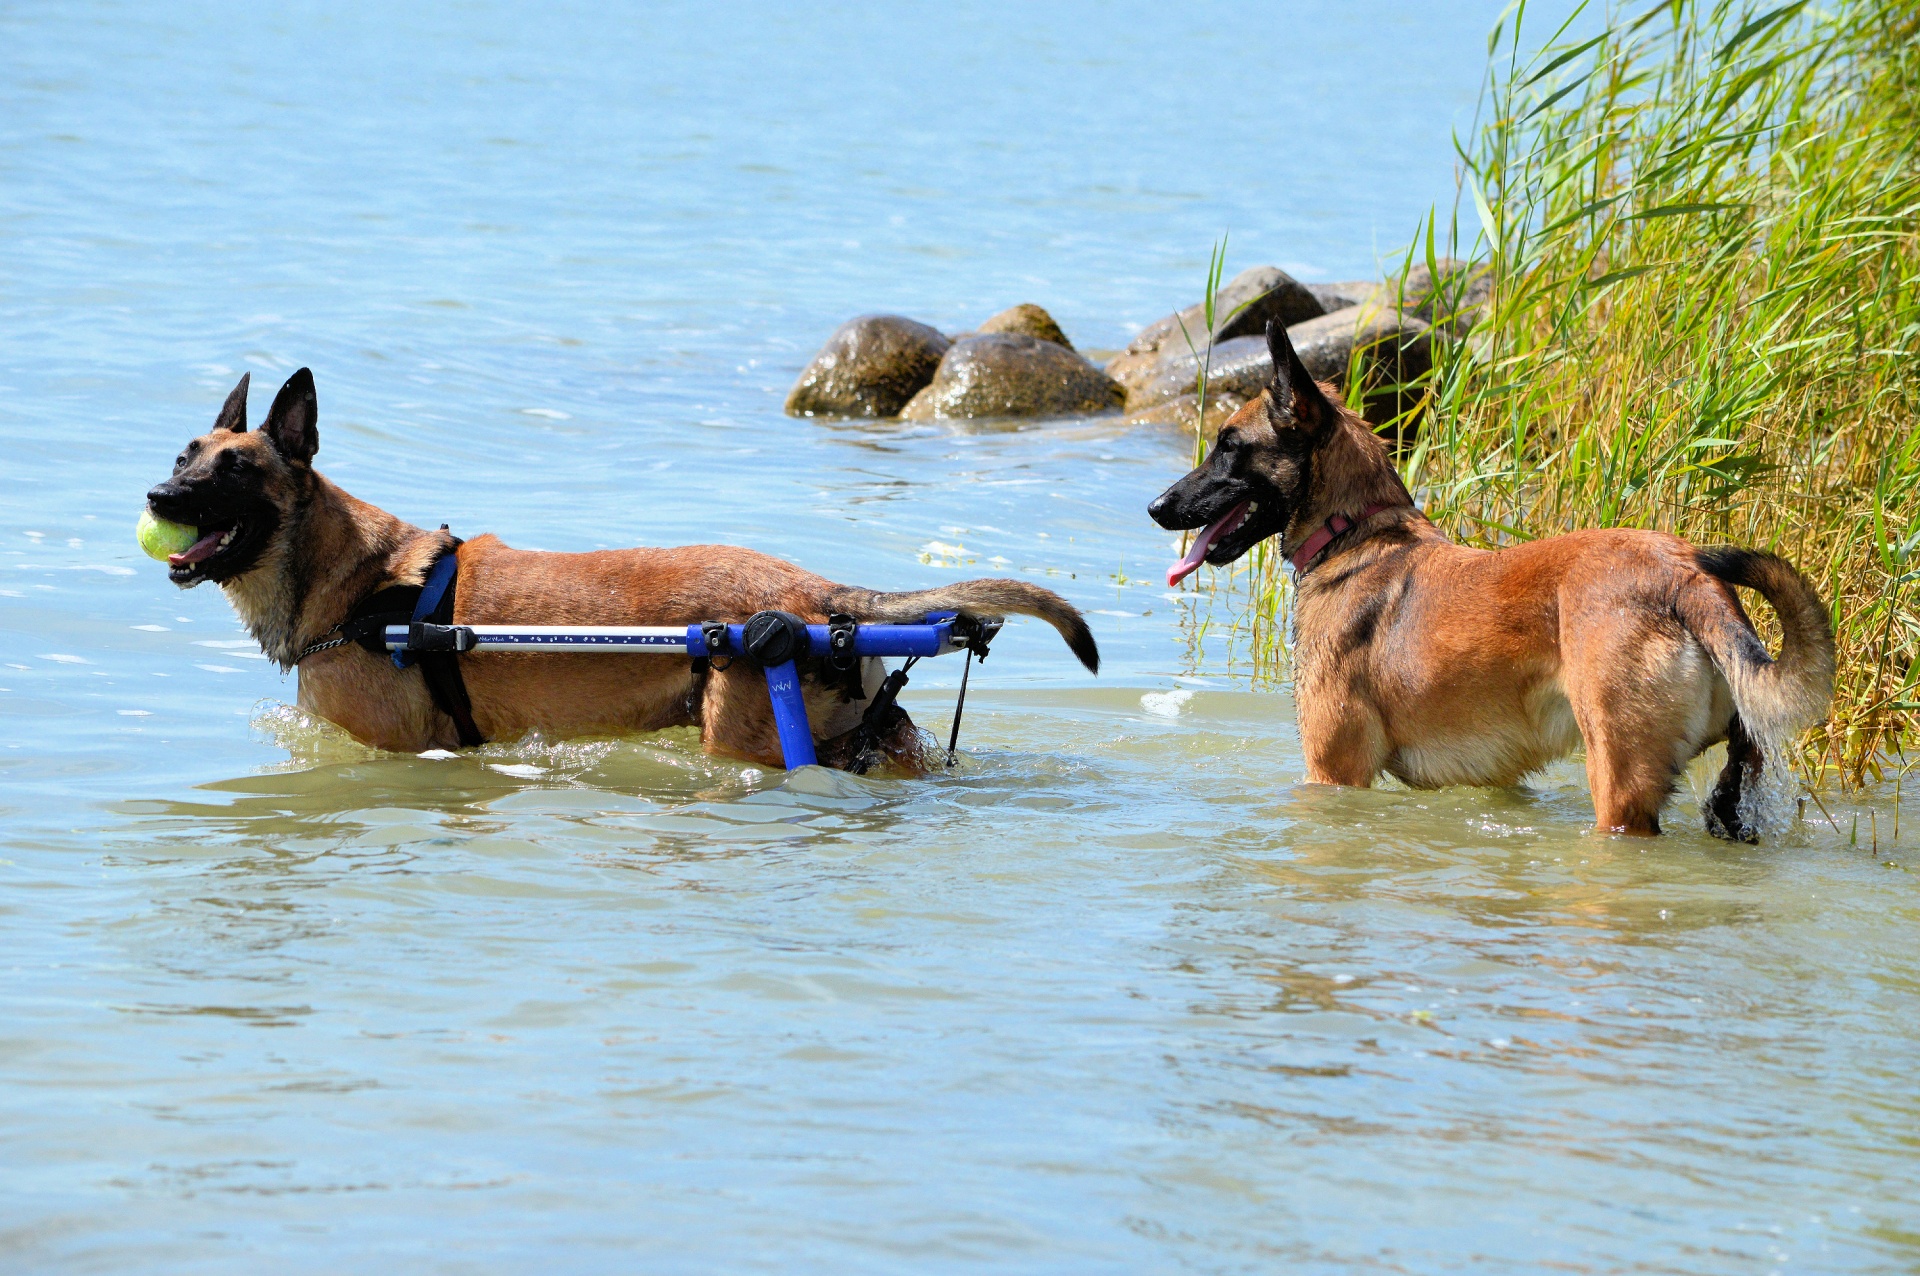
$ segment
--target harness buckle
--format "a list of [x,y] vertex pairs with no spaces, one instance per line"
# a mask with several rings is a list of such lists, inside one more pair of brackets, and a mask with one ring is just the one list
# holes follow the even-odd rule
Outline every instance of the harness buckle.
[[470,627],[458,625],[443,625],[414,620],[409,627],[406,651],[410,653],[435,652],[463,653],[473,650],[477,644],[476,636]]

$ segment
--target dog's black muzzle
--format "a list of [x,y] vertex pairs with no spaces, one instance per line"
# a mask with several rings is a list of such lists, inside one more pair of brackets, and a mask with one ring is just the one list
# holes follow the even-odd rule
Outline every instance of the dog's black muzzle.
[[1216,474],[1214,463],[1210,460],[1175,483],[1148,505],[1147,513],[1159,525],[1168,531],[1182,531],[1204,527],[1219,519],[1241,502],[1255,496],[1250,485],[1229,475]]

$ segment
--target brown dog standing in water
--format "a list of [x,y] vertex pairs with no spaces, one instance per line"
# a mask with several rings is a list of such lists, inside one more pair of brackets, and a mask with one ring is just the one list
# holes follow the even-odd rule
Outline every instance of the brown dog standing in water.
[[[456,724],[432,699],[421,674],[351,642],[304,654],[330,638],[360,602],[387,586],[420,585],[430,565],[454,543],[448,532],[417,528],[335,487],[310,465],[317,448],[317,401],[310,372],[301,368],[281,388],[260,431],[246,430],[246,376],[229,396],[211,432],[191,441],[147,500],[156,516],[198,527],[202,539],[170,560],[170,578],[182,588],[217,581],[264,652],[286,669],[299,667],[299,705],[376,747],[412,751],[457,744]],[[727,545],[564,553],[518,551],[487,534],[459,545],[454,624],[641,625],[741,622],[760,610],[785,610],[817,624],[838,612],[866,622],[912,622],[944,609],[988,620],[1016,612],[1048,621],[1089,670],[1097,670],[1099,652],[1079,612],[1052,591],[1014,580],[973,580],[921,592],[883,593],[839,585],[767,555]],[[783,762],[764,676],[748,662],[701,673],[685,655],[469,653],[457,657],[480,736],[497,741],[535,730],[556,737],[699,726],[706,749],[777,766]],[[846,680],[802,667],[805,699],[821,762],[844,767],[864,763],[850,752],[864,709]],[[876,746],[897,763],[916,770],[925,751],[923,735],[897,710]],[[880,683],[881,662],[870,657],[858,674],[868,697]]]
[[[1486,552],[1448,541],[1415,507],[1377,435],[1309,376],[1281,327],[1267,330],[1274,371],[1269,387],[1227,420],[1208,459],[1151,503],[1148,513],[1169,530],[1202,529],[1190,554],[1168,571],[1171,586],[1201,565],[1230,563],[1266,537],[1278,536],[1296,571],[1295,699],[1309,781],[1366,787],[1382,770],[1415,787],[1510,785],[1584,742],[1598,828],[1650,836],[1684,766],[1707,747],[1725,739],[1729,758],[1703,810],[1709,832],[1750,842],[1766,829],[1762,780],[1785,780],[1784,748],[1827,712],[1834,666],[1831,631],[1821,599],[1790,564],[1772,554],[1729,547],[1697,548],[1669,534],[1625,529],[1583,531]],[[1734,591],[1736,585],[1757,589],[1779,615],[1785,639],[1779,659],[1769,657]]]

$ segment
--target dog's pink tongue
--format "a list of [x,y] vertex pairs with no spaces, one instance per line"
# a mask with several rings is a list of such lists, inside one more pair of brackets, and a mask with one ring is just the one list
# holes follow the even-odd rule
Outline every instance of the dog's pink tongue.
[[1199,568],[1212,543],[1224,530],[1237,525],[1247,508],[1248,502],[1243,502],[1237,505],[1221,518],[1205,528],[1197,538],[1183,559],[1169,567],[1167,574],[1167,585],[1173,588]]
[[207,533],[182,553],[169,555],[168,562],[170,566],[175,566],[200,562],[212,555],[218,549],[220,540],[227,528]]

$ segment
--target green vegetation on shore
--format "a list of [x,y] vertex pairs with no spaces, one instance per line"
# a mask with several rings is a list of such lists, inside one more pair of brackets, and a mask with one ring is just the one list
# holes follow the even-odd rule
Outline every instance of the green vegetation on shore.
[[[1477,132],[1462,140],[1463,186],[1458,255],[1490,263],[1493,299],[1468,339],[1437,350],[1415,446],[1402,458],[1409,482],[1437,523],[1462,542],[1492,546],[1584,527],[1628,526],[1666,529],[1694,541],[1767,547],[1794,560],[1831,602],[1841,664],[1831,722],[1805,740],[1809,779],[1878,780],[1920,732],[1920,12],[1910,0],[1838,0],[1830,6],[1673,2],[1613,12],[1600,30],[1562,27],[1529,59],[1519,51],[1540,44],[1521,2],[1489,40],[1494,62]],[[1246,563],[1260,619],[1250,637],[1256,668],[1272,669],[1286,601],[1276,561]],[[1453,248],[1431,225],[1405,264]],[[1751,609],[1764,631],[1772,617],[1763,604]]]

